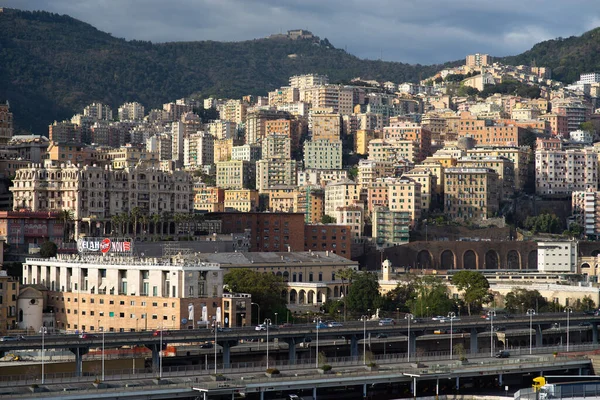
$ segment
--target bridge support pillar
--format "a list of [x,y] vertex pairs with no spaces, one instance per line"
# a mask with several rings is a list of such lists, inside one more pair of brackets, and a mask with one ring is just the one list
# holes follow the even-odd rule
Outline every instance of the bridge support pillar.
[[460,379],[457,375],[455,382],[455,386],[457,393],[460,387]]
[[535,328],[536,332],[536,347],[540,347],[543,346],[543,340],[542,327],[539,325],[538,324]]
[[151,350],[152,354],[152,371],[155,372],[159,370],[160,366],[160,352],[161,350],[159,345],[145,345]]
[[[410,352],[415,358],[417,353],[417,349],[416,342],[417,336],[415,332],[411,331],[411,333],[407,340],[409,340],[408,341],[410,348]],[[407,349],[408,351],[408,346]]]
[[357,335],[352,335],[351,338],[350,343],[351,353],[351,357],[358,357],[358,340],[356,336]]
[[317,389],[315,386],[313,389],[313,400],[317,400]]
[[260,392],[260,400],[264,400],[264,392],[262,389]]
[[365,384],[367,383],[363,384],[363,399],[366,399],[367,395],[367,384]]
[[224,341],[226,342],[221,343],[222,349],[222,356],[223,368],[230,368],[230,359],[231,347],[229,341]]
[[498,378],[498,382],[501,387],[503,384],[503,374],[499,374]]
[[78,378],[82,376],[82,367],[83,361],[82,359],[83,355],[87,354],[89,350],[89,348],[81,347],[77,347],[79,348],[72,348],[68,349],[75,355],[75,374]]
[[295,364],[296,362],[296,342],[295,338],[289,338],[291,339],[286,339],[286,343],[288,344],[288,360],[289,364]]
[[470,332],[470,353],[473,354],[477,354],[478,352],[478,334],[477,329],[473,328],[472,328]]
[[598,325],[594,323],[592,325],[592,343],[594,344],[598,344]]

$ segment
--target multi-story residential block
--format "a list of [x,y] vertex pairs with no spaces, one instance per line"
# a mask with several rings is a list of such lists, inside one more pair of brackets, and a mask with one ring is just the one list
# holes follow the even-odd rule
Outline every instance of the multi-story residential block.
[[527,146],[522,146],[520,147],[478,147],[467,150],[467,155],[472,158],[505,158],[511,161],[514,167],[514,186],[516,190],[523,190],[529,178],[529,170],[530,160],[529,162],[530,148]]
[[352,237],[357,239],[363,236],[365,221],[365,217],[364,204],[361,203],[360,205],[356,205],[344,207],[338,207],[332,216],[335,220],[337,224],[346,225],[350,227]]
[[233,160],[229,161],[216,162],[216,183],[218,187],[229,189],[245,189],[254,188],[256,180],[256,166],[253,162],[241,160]]
[[305,248],[308,251],[324,251],[336,254],[343,257],[350,259],[351,257],[352,235],[350,226],[338,223],[334,224],[324,224],[316,223],[314,224],[306,224],[304,228]]
[[368,154],[368,147],[371,140],[378,138],[378,136],[376,132],[372,130],[361,130],[356,130],[355,139],[355,144],[354,149],[357,154],[366,155]]
[[304,231],[304,214],[298,213],[290,213],[272,212],[268,213],[252,212],[247,212],[243,213],[238,212],[208,214],[206,218],[215,219],[220,219],[222,222],[222,233],[226,234],[243,232],[250,229],[251,237],[251,251],[255,252],[302,251],[304,248],[304,238],[297,233]]
[[184,157],[183,161],[184,167],[189,168],[200,167],[213,164],[214,160],[214,136],[207,132],[201,131],[190,135],[184,139]]
[[340,182],[348,179],[348,171],[342,169],[328,170],[310,169],[306,169],[298,172],[298,186],[320,186],[323,188],[330,183]]
[[431,154],[431,132],[428,130],[423,128],[420,124],[403,121],[399,121],[392,124],[391,126],[383,128],[383,138],[389,140],[409,140],[417,144],[419,152],[416,158],[416,162],[419,162],[423,160]]
[[360,186],[356,183],[350,180],[342,181],[328,184],[325,188],[325,213],[331,217],[334,217],[336,211],[340,208],[362,204],[360,194]]
[[203,184],[195,184],[193,189],[194,197],[193,208],[198,211],[211,212],[223,212],[224,210],[225,190],[217,187],[207,187]]
[[508,200],[512,197],[516,190],[514,164],[511,160],[501,157],[485,157],[481,158],[463,157],[457,160],[457,167],[462,168],[484,168],[493,169],[498,175],[499,182],[498,187],[498,192],[500,200]]
[[552,112],[559,115],[565,116],[567,119],[567,131],[571,132],[579,129],[580,125],[590,119],[592,112],[592,106],[588,103],[578,99],[557,99],[552,101]]
[[187,113],[193,111],[193,104],[186,103],[186,102],[181,100],[177,100],[176,102],[167,103],[163,104],[163,111],[162,115],[163,121],[180,121],[182,116]]
[[82,165],[98,162],[98,155],[97,151],[80,143],[67,143],[51,142],[48,146],[46,154],[44,156],[44,160],[51,160],[63,163],[83,164]]
[[420,184],[421,188],[421,202],[420,207],[422,211],[427,211],[431,209],[434,203],[435,197],[435,193],[437,193],[437,177],[433,171],[427,166],[419,166],[402,174],[402,178],[407,178]]
[[331,141],[326,139],[313,140],[315,139],[304,142],[304,167],[307,169],[342,169],[342,141],[340,140]]
[[9,276],[6,270],[0,270],[0,300],[2,305],[0,308],[0,331],[4,332],[7,330],[18,328],[17,324],[18,320],[18,310],[19,310],[17,302],[20,292],[20,284],[18,278]]
[[574,191],[572,194],[572,221],[578,224],[582,227],[586,237],[596,239],[600,236],[600,192],[593,189],[589,189],[584,191]]
[[172,149],[172,159],[178,167],[182,167],[183,165],[184,135],[185,125],[181,122],[173,122],[170,129]]
[[23,209],[35,212],[40,211],[54,211],[65,210],[72,211],[77,234],[81,227],[89,233],[100,231],[110,232],[109,227],[115,230],[110,221],[111,217],[138,208],[145,214],[186,213],[193,209],[193,188],[191,177],[183,171],[166,172],[146,168],[140,165],[116,170],[109,166],[105,168],[94,165],[79,166],[48,160],[43,164],[35,164],[28,168],[18,170],[11,190],[13,194],[13,210]]
[[536,193],[539,195],[550,196],[570,196],[573,191],[597,190],[598,184],[598,154],[590,147],[582,149],[575,149],[561,150],[554,149],[548,150],[536,149],[535,158]]
[[229,139],[236,138],[237,132],[236,123],[232,121],[217,120],[207,124],[207,129],[211,135],[220,140],[225,139]]
[[476,54],[471,54],[466,56],[466,61],[465,65],[472,68],[475,67],[481,67],[491,65],[493,61],[493,58],[487,54],[474,53]]
[[312,114],[311,119],[312,123],[311,140],[319,140],[321,139],[331,141],[338,141],[341,137],[341,115],[336,113],[326,113],[322,114]]
[[378,161],[367,159],[359,160],[357,177],[356,181],[361,187],[365,188],[373,184],[376,180],[381,178],[401,176],[406,171],[403,167],[406,165],[389,161]]
[[233,147],[237,146],[242,144],[238,140],[231,138],[229,139],[218,139],[214,140],[213,145],[213,159],[214,163],[222,162],[232,160],[232,155]]
[[49,144],[49,140],[45,136],[39,135],[16,135],[11,138],[6,147],[8,149],[15,152],[21,160],[27,160],[36,163],[41,163],[44,156],[45,158]]
[[408,161],[411,163],[416,163],[419,157],[419,148],[417,143],[411,140],[396,140],[374,139],[369,142],[369,154],[368,159],[371,160],[387,162],[399,162]]
[[278,158],[279,159],[291,159],[291,141],[290,137],[284,134],[272,133],[274,134],[269,134],[263,139],[262,144],[262,160]]
[[240,100],[229,100],[221,105],[220,112],[220,119],[224,121],[229,121],[234,122],[237,124],[241,124],[245,122],[248,104]]
[[547,114],[543,114],[539,116],[540,119],[548,121],[550,125],[550,130],[552,135],[557,136],[565,136],[569,131],[568,120],[566,115],[561,115],[553,113],[549,113]]
[[586,145],[591,145],[593,142],[595,137],[595,133],[594,132],[586,131],[579,129],[578,130],[570,132],[569,135],[572,142],[578,143]]
[[128,144],[118,148],[98,149],[96,152],[95,162],[99,164],[110,165],[115,169],[122,169],[126,167],[134,167],[138,164],[142,164],[147,168],[151,168],[158,169],[159,165],[159,153],[148,152],[145,146]]
[[268,104],[271,106],[278,106],[298,102],[299,100],[299,88],[297,87],[285,86],[268,93]]
[[452,220],[456,219],[463,220],[484,220],[495,215],[499,208],[498,179],[498,175],[494,170],[486,168],[453,168],[445,168],[444,207],[444,213]]
[[372,236],[378,248],[385,248],[408,243],[410,238],[411,213],[403,211],[391,211],[386,207],[379,206],[374,208],[372,220],[373,227]]
[[60,214],[57,212],[33,212],[22,209],[12,211],[0,211],[0,239],[11,246],[18,249],[37,248],[45,241],[51,241],[59,245],[63,244],[65,233],[64,223],[60,221]]
[[256,162],[256,187],[261,194],[274,187],[283,185],[285,186],[296,185],[298,163],[294,160],[280,158],[274,158],[270,159],[264,159]]
[[473,138],[478,146],[518,146],[522,145],[523,137],[527,130],[515,123],[503,124],[505,123],[495,123],[490,120],[481,120],[477,119],[467,112],[463,112],[458,120],[457,133],[459,138],[466,137]]
[[268,195],[269,205],[268,203],[268,211],[289,212],[298,212],[297,209],[298,192],[295,186],[286,186],[283,185],[279,186],[274,186],[264,192]]
[[257,161],[262,158],[262,146],[259,144],[243,144],[245,145],[233,146],[231,150],[231,159],[234,160]]
[[13,119],[13,115],[10,111],[9,104],[5,103],[6,104],[0,104],[0,144],[5,144],[9,142],[12,137],[14,133]]
[[113,120],[113,115],[111,107],[107,105],[100,103],[92,103],[84,108],[83,112],[84,116],[88,116],[96,120],[105,120],[109,121]]
[[143,105],[137,102],[129,102],[124,104],[118,108],[118,117],[120,121],[143,120],[145,113],[145,109]]
[[159,160],[164,161],[170,161],[172,158],[172,140],[170,135],[164,133],[148,138],[146,141],[146,148],[148,152],[155,153],[159,153]]
[[305,222],[308,224],[316,224],[321,222],[324,214],[324,205],[325,201],[324,190],[319,186],[303,186],[298,189],[297,198],[295,205],[295,212],[302,213],[305,215]]
[[302,75],[293,76],[289,78],[289,83],[290,87],[295,88],[302,89],[315,86],[326,85],[330,82],[326,75],[310,74]]
[[391,211],[407,212],[409,214],[410,222],[410,226],[413,227],[419,219],[422,213],[421,184],[412,180],[407,178],[393,179],[384,179],[384,181],[387,185],[388,193],[387,195],[388,199],[387,208]]
[[289,118],[290,114],[284,111],[279,111],[273,108],[261,108],[259,109],[249,110],[246,117],[245,133],[246,144],[250,144],[261,143],[263,139],[267,134],[267,122],[269,121]]
[[267,137],[273,134],[289,136],[292,151],[298,150],[300,146],[300,139],[306,132],[307,126],[304,119],[277,119],[275,120],[268,120],[266,123],[266,135]]
[[49,140],[53,142],[61,143],[65,143],[69,142],[74,143],[82,143],[82,139],[81,130],[79,126],[69,121],[64,121],[60,122],[54,121],[54,123],[49,126]]
[[229,189],[224,191],[224,207],[227,212],[233,211],[246,212],[252,212],[257,210],[259,202],[259,194],[257,190],[251,189]]
[[347,87],[339,85],[323,85],[319,86],[309,87],[300,90],[300,101],[311,103],[313,108],[331,108],[333,113],[346,114],[350,114],[353,112],[354,96],[354,91],[352,87]]

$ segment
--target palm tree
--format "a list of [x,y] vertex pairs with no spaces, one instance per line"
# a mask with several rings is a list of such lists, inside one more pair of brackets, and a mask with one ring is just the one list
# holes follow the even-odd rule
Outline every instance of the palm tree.
[[121,225],[122,227],[121,232],[124,236],[128,234],[129,230],[129,223],[131,222],[131,218],[130,214],[126,212],[122,212],[120,215],[120,219]]
[[141,228],[141,232],[145,238],[146,235],[146,230],[148,227],[149,218],[147,214],[143,214],[140,218]]
[[121,216],[122,215],[118,214],[117,215],[113,215],[111,218],[111,233],[115,235],[120,235],[121,230],[122,226]]
[[137,234],[137,228],[138,222],[141,216],[141,210],[139,207],[135,207],[131,210],[130,214],[130,218],[133,222],[133,231],[134,239],[136,238]]
[[175,213],[173,217],[173,219],[175,223],[175,234],[178,235],[180,231],[180,225],[181,223],[186,221],[186,215],[181,213]]
[[154,230],[153,231],[154,235],[157,235],[157,228],[158,224],[161,220],[161,218],[160,214],[155,214],[152,214],[150,218],[154,226]]
[[69,241],[71,236],[71,223],[73,222],[74,218],[74,214],[72,210],[66,210],[66,209],[61,211],[59,218],[60,221],[63,225],[63,243],[65,243]]

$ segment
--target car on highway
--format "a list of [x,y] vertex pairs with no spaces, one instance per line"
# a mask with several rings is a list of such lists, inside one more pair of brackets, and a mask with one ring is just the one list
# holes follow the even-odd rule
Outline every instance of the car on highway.
[[333,321],[332,321],[328,323],[328,327],[333,328],[338,328],[343,327],[343,324],[339,322]]
[[376,338],[380,339],[384,338],[388,338],[388,335],[385,333],[378,333],[376,336]]
[[496,358],[509,358],[510,356],[510,352],[506,350],[499,350],[495,355]]
[[442,321],[446,319],[446,317],[438,315],[439,316],[436,316],[432,317],[432,321]]
[[279,328],[283,329],[286,328],[292,328],[293,326],[293,324],[289,323],[284,323],[279,325]]
[[255,327],[255,331],[266,331],[267,329],[267,328],[266,324],[260,324]]
[[200,347],[202,349],[208,349],[213,348],[213,344],[209,342],[207,342],[200,344],[199,348]]
[[170,335],[170,331],[166,330],[156,330],[153,332],[153,336],[160,336],[162,331],[162,335],[164,336],[166,336]]
[[328,325],[322,322],[320,322],[315,325],[316,330],[317,329],[324,329],[328,328]]
[[379,320],[378,325],[381,326],[386,326],[395,325],[396,323],[394,319],[390,318],[383,318]]
[[231,328],[225,327],[219,327],[218,330],[219,333],[224,333],[231,332],[232,330]]
[[84,339],[97,339],[98,337],[97,335],[84,332],[79,335],[79,338]]
[[23,337],[21,336],[3,336],[5,337],[0,337],[0,341],[4,342],[7,341],[16,341],[23,340]]

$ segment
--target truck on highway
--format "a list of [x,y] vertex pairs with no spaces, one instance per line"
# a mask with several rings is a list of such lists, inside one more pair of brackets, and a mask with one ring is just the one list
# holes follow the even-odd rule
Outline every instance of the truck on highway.
[[600,376],[586,375],[572,376],[567,375],[565,376],[555,376],[537,377],[533,379],[533,385],[534,390],[539,391],[539,400],[577,397],[583,397],[596,398],[600,397]]

